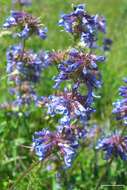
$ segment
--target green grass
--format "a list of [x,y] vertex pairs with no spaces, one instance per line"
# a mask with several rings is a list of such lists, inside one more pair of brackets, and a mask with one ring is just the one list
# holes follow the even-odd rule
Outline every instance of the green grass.
[[[34,0],[32,7],[24,8],[29,12],[36,16],[39,16],[44,24],[48,27],[48,38],[44,42],[35,37],[28,40],[27,47],[32,48],[36,51],[41,49],[52,50],[64,49],[73,44],[68,34],[61,32],[57,24],[59,19],[59,15],[63,12],[69,12],[71,9],[71,4],[85,3],[89,12],[94,14],[96,13],[104,15],[107,19],[107,23],[108,29],[107,36],[113,39],[113,44],[111,52],[107,53],[107,61],[104,65],[100,66],[102,73],[104,83],[102,88],[99,93],[100,93],[102,97],[96,101],[97,112],[93,118],[93,120],[103,127],[109,127],[111,123],[110,121],[112,117],[112,102],[118,98],[118,88],[122,83],[122,78],[127,75],[127,0],[69,0]],[[7,190],[18,178],[21,174],[29,168],[32,163],[37,161],[37,159],[30,150],[22,146],[23,145],[31,146],[32,134],[36,131],[44,127],[47,127],[47,121],[51,126],[53,121],[48,118],[42,113],[41,109],[34,109],[31,106],[31,113],[25,122],[22,116],[17,120],[17,116],[9,115],[1,109],[0,112],[0,186],[0,190]],[[73,190],[94,190],[99,177],[103,172],[104,168],[100,168],[100,172],[95,166],[95,157],[94,152],[85,147],[76,159],[71,169],[69,169],[64,177],[72,187]],[[17,190],[57,190],[58,188],[57,182],[55,178],[56,172],[46,170],[45,163],[41,163],[34,168],[26,176],[22,177],[15,188]],[[8,46],[17,43],[16,39],[12,39],[10,34],[2,36],[0,35],[0,93],[0,104],[12,99],[9,95],[6,72],[6,50]],[[119,160],[117,162],[113,162],[111,170],[104,181],[107,184],[127,184],[127,168],[126,164]],[[47,95],[52,93],[52,82],[47,79],[52,77],[54,73],[50,70],[47,70],[42,78],[41,82],[38,86],[38,90],[41,95]],[[0,24],[1,26],[5,19],[9,14],[11,4],[9,0],[1,0],[0,5]],[[60,189],[65,190],[70,189],[65,183]],[[103,164],[105,162],[99,156],[99,164]],[[116,128],[115,124],[113,124],[112,128]]]

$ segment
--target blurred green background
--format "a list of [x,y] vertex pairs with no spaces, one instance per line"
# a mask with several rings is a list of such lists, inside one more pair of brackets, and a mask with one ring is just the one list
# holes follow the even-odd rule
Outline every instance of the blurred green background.
[[[72,4],[85,3],[89,12],[93,14],[97,14],[104,15],[107,20],[107,36],[113,40],[113,44],[111,52],[107,53],[107,62],[100,66],[102,73],[104,83],[102,88],[98,93],[102,97],[95,102],[97,111],[93,118],[94,121],[103,128],[109,127],[113,129],[118,127],[112,122],[111,124],[112,114],[112,102],[118,98],[118,88],[122,83],[122,78],[127,76],[127,0],[69,0],[33,0],[32,6],[23,8],[26,10],[36,16],[40,17],[44,25],[48,27],[48,37],[44,42],[37,37],[28,40],[27,45],[28,48],[32,48],[36,51],[41,49],[52,50],[64,49],[72,45],[72,41],[67,33],[61,32],[57,24],[61,13],[67,13],[71,10]],[[32,154],[30,150],[22,146],[23,145],[31,146],[32,134],[36,131],[44,127],[47,127],[48,118],[43,115],[41,109],[31,107],[31,114],[25,121],[22,116],[18,117],[11,114],[10,115],[1,109],[0,112],[0,184],[0,190],[7,190],[23,172],[29,167],[31,163],[37,161],[37,158]],[[81,190],[94,190],[99,177],[103,172],[104,168],[98,168],[96,165],[97,160],[103,164],[104,162],[100,157],[96,158],[95,152],[88,148],[84,148],[76,159],[71,169],[66,172],[66,176],[69,186],[66,183],[59,188],[62,190],[66,189]],[[6,67],[6,50],[9,45],[16,44],[18,41],[12,38],[10,34],[3,35],[2,24],[8,16],[11,8],[11,1],[7,0],[0,0],[0,24],[1,28],[0,35],[0,103],[7,102],[11,99],[8,90],[9,87],[7,82]],[[26,176],[20,180],[15,189],[20,190],[57,190],[58,188],[57,182],[55,177],[56,172],[48,170],[43,163],[36,167]],[[127,162],[118,161],[113,163],[107,176],[103,183],[110,184],[123,184],[127,185]],[[49,95],[52,91],[52,83],[51,79],[55,71],[50,70],[46,70],[42,77],[41,83],[37,86],[39,95]],[[109,189],[117,190],[118,188],[109,187]],[[107,187],[103,188],[108,190]]]

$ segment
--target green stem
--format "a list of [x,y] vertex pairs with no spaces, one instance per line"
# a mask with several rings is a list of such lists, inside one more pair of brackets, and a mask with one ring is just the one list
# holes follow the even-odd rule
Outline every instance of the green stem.
[[30,167],[20,175],[17,179],[13,185],[12,183],[12,186],[7,190],[14,190],[19,182],[26,176],[28,175],[30,171],[36,167],[40,162],[41,161],[38,161],[30,165]]
[[127,126],[124,126],[123,130],[122,131],[121,136],[123,136]]
[[103,180],[105,177],[109,169],[109,167],[110,167],[113,160],[113,156],[110,161],[108,163],[106,169],[100,178],[96,186],[95,190],[98,190],[103,181]]
[[94,153],[95,157],[94,162],[94,176],[97,177],[98,175],[98,153],[94,147]]
[[63,169],[62,175],[63,181],[64,186],[66,190],[69,190],[69,186],[68,179],[67,175],[66,170]]

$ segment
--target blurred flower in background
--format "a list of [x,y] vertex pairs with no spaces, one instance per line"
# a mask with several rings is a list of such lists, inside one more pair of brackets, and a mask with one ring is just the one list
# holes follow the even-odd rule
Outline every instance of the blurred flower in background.
[[18,3],[16,4],[19,4],[23,6],[27,6],[32,4],[32,0],[12,0],[12,3],[14,4]]

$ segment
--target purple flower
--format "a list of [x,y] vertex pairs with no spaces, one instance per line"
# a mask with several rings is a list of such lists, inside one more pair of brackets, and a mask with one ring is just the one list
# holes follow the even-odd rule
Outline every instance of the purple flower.
[[76,49],[71,49],[70,51],[66,52],[65,53],[65,57],[64,55],[60,61],[58,66],[59,72],[58,76],[54,78],[56,83],[54,87],[57,88],[58,88],[61,83],[66,80],[71,80],[75,82],[73,83],[77,83],[81,84],[82,83],[86,85],[88,89],[89,93],[90,92],[95,88],[97,88],[101,87],[102,82],[101,79],[101,75],[98,69],[98,67],[97,63],[99,62],[103,62],[105,59],[105,57],[103,56],[97,56],[93,54],[91,54],[85,53],[80,51],[80,52]]
[[117,158],[119,155],[122,160],[127,160],[127,137],[123,137],[120,135],[116,133],[108,137],[104,138],[103,139],[99,141],[98,146],[95,148],[100,149],[101,149],[106,152],[106,157],[104,158],[109,159],[113,156]]
[[13,83],[13,88],[10,89],[11,94],[16,95],[16,99],[17,105],[28,104],[32,101],[36,101],[37,97],[37,96],[34,90],[34,86],[39,80],[41,75],[42,67],[42,62],[39,58],[37,54],[31,51],[24,51],[21,45],[13,45],[15,46],[11,46],[7,51],[7,65],[8,81],[12,83],[11,84]]
[[106,22],[105,17],[96,15],[95,17],[94,17],[97,29],[103,33],[106,33]]
[[99,31],[103,33],[106,33],[106,22],[104,17],[96,15],[94,17],[92,14],[92,16],[87,13],[85,9],[85,6],[81,4],[74,7],[74,11],[69,14],[62,14],[59,23],[60,26],[64,27],[65,31],[69,32],[70,33],[74,36],[75,39],[79,39],[86,44],[86,46],[90,48],[94,48],[97,47],[96,43]]
[[21,38],[26,39],[28,38],[30,33],[30,29],[29,29],[28,25],[26,25],[23,30],[19,33],[16,35]]
[[[127,126],[127,86],[122,86],[119,88],[119,92],[120,96],[124,97],[123,98],[118,100],[114,103],[113,102],[114,107],[113,112],[116,116],[117,121],[118,120],[121,120],[125,126],[126,124]],[[124,80],[126,82],[127,82],[125,78]]]
[[43,28],[38,28],[37,31],[38,36],[42,39],[45,39],[47,36],[48,29],[47,28],[41,29]]
[[66,169],[67,168],[71,167],[72,162],[75,156],[78,145],[79,145],[77,136],[75,135],[75,131],[69,126],[64,127],[58,126],[60,127],[57,127],[62,129],[55,132],[52,132],[46,129],[41,130],[43,131],[35,132],[33,139],[33,143],[32,148],[35,152],[41,161],[42,160],[50,157],[51,158],[54,156],[52,155],[56,156],[55,153],[56,151],[57,153],[57,155],[61,157],[63,160],[65,164]]
[[11,80],[15,80],[16,83],[20,82],[20,80],[23,81],[29,81],[35,83],[40,79],[40,76],[42,68],[42,63],[37,54],[32,52],[33,51],[27,51],[23,50],[22,46],[20,45],[13,45],[15,46],[11,46],[7,51],[7,72],[9,75],[9,79]]
[[10,28],[15,26],[19,26],[22,29],[21,32],[17,33],[17,37],[18,36],[21,38],[25,39],[32,35],[33,34],[34,34],[38,35],[41,39],[45,39],[46,38],[47,28],[42,28],[42,24],[41,24],[39,19],[27,13],[18,11],[11,11],[11,16],[6,19],[6,21],[3,26],[5,28]]
[[36,102],[36,101],[38,97],[34,89],[31,85],[30,83],[26,82],[21,82],[23,83],[19,86],[14,87],[16,88],[12,88],[14,89],[14,93],[15,97],[14,104],[15,104],[19,107],[21,107],[23,105],[28,105],[32,103],[32,102]]
[[48,109],[48,115],[49,113],[52,117],[56,115],[62,115],[62,118],[60,119],[60,123],[64,125],[70,124],[71,121],[75,119],[80,119],[80,121],[85,122],[86,122],[90,115],[93,110],[90,106],[87,105],[87,98],[84,96],[82,96],[78,93],[74,93],[70,91],[66,90],[62,93],[60,93],[56,95],[52,95],[48,97],[47,101],[45,104]]
[[51,65],[52,65],[52,53],[47,51],[47,52],[43,50],[39,52],[38,57],[41,61],[42,63],[42,68],[44,69]]

